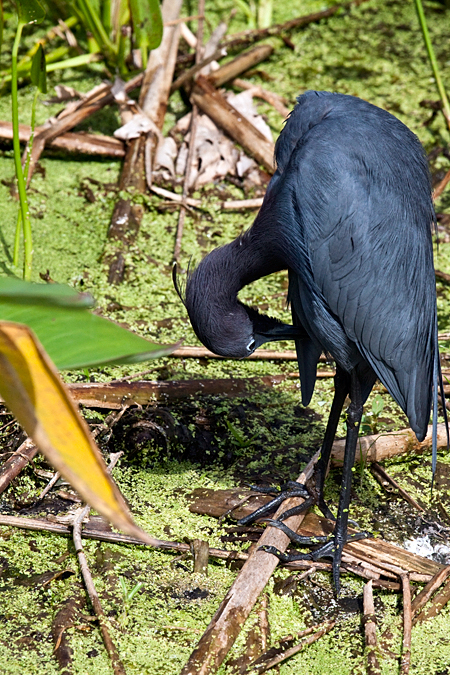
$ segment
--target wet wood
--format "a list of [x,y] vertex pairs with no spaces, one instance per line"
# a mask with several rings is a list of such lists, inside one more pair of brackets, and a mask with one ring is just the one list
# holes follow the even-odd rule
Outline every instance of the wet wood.
[[193,573],[200,573],[206,575],[208,574],[209,546],[209,542],[198,539],[194,539],[190,544],[190,549],[194,559]]
[[[68,132],[55,138],[47,144],[49,147],[71,153],[83,154],[121,158],[125,156],[125,149],[122,141],[113,137],[103,135],[80,132],[76,133]],[[12,122],[0,121],[0,139],[13,140],[12,126]],[[19,127],[19,138],[21,143],[27,143],[31,133],[31,126],[21,124]]]
[[[159,47],[151,52],[143,78],[139,99],[139,107],[153,123],[157,129],[162,130],[176,59],[180,30],[179,24],[164,26],[162,42]],[[124,282],[126,254],[136,239],[143,216],[143,206],[134,202],[131,198],[121,198],[116,202],[107,235],[112,244],[114,250],[108,250],[103,260],[108,265],[108,282],[116,285]],[[145,192],[147,183],[145,173],[147,145],[150,140],[152,144],[149,155],[154,156],[157,142],[146,134],[141,134],[138,138],[132,139],[128,143],[124,162],[119,183],[120,190],[141,193]],[[162,5],[163,22],[171,22],[179,18],[182,0],[165,0]]]
[[419,511],[423,512],[425,509],[404,490],[386,471],[378,462],[373,462],[371,465],[371,471],[374,476],[383,488],[387,484],[393,487],[405,501],[407,501],[411,506]]
[[[224,660],[239,634],[259,595],[266,585],[278,563],[278,558],[258,549],[263,545],[275,546],[279,551],[285,551],[289,543],[288,537],[281,531],[275,528],[267,527],[243,567],[211,621],[207,629],[182,670],[180,675],[204,675],[216,671]],[[312,474],[318,457],[318,452],[299,477],[297,482],[304,483]],[[277,512],[276,517],[284,511],[304,502],[303,498],[292,498],[287,500]],[[286,519],[286,524],[296,531],[305,516],[303,514]]]
[[0,468],[0,493],[4,492],[11,482],[22,470],[37,454],[40,451],[31,439],[27,438],[19,447],[3,464]]
[[270,173],[274,173],[274,144],[270,141],[227,101],[223,95],[218,91],[207,77],[199,75],[191,94],[191,100],[236,142],[252,157]]
[[437,280],[442,281],[445,283],[450,284],[450,274],[448,274],[437,269],[435,269],[435,276]]
[[[413,625],[419,624],[438,615],[450,600],[450,581],[447,574],[447,580],[440,590],[437,592],[427,608],[421,612],[416,614],[413,620]],[[430,585],[431,585],[433,580],[431,580]]]
[[379,675],[381,671],[378,659],[377,652],[376,620],[372,588],[373,584],[372,579],[365,584],[363,592],[363,620],[365,636],[366,653],[367,661],[367,675]]
[[403,592],[403,631],[402,654],[400,668],[400,675],[408,675],[409,673],[411,657],[411,639],[412,623],[411,600],[411,591],[409,574],[403,574],[401,577]]
[[442,585],[450,575],[450,565],[438,571],[434,577],[430,581],[414,599],[412,602],[412,613],[417,616],[431,598]]
[[54,654],[59,666],[62,675],[72,675],[73,671],[73,652],[67,632],[67,630],[74,627],[79,620],[80,612],[85,609],[86,601],[84,592],[80,583],[73,584],[70,596],[62,602],[60,606],[56,607],[52,622],[51,632],[54,645]]
[[444,177],[436,187],[433,192],[433,196],[434,200],[435,200],[439,199],[445,189],[447,185],[450,181],[450,170],[449,170]]
[[186,380],[182,381],[152,381],[130,382],[115,381],[108,383],[69,383],[68,387],[73,399],[80,404],[90,407],[96,407],[110,409],[118,409],[124,406],[137,405],[145,405],[156,400],[166,402],[170,400],[177,400],[200,395],[220,395],[228,397],[247,395],[256,387],[263,388],[269,388],[286,380],[286,375],[249,378]]

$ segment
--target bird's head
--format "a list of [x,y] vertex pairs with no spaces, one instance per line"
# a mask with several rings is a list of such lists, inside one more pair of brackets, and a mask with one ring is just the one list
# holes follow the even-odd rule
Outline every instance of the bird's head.
[[175,266],[173,275],[175,287],[187,310],[193,328],[200,341],[211,351],[223,357],[243,358],[252,354],[258,347],[267,342],[279,340],[298,339],[305,336],[304,330],[284,323],[276,319],[263,314],[239,301],[236,296],[240,288],[233,283],[233,277],[222,274],[216,274],[214,268],[214,256],[210,253],[193,272],[188,272],[184,293],[177,282]]

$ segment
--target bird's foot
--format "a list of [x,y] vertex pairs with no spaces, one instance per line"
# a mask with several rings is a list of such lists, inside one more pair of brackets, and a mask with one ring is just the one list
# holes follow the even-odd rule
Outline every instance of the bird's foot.
[[313,498],[305,486],[294,481],[289,481],[278,488],[271,487],[269,488],[259,488],[255,486],[250,486],[253,491],[260,492],[264,494],[275,495],[271,501],[257,509],[252,513],[239,520],[238,523],[241,526],[246,526],[271,513],[284,501],[289,498],[298,497],[305,499],[305,501],[299,508],[301,509],[295,513],[300,513],[310,507],[314,502]]
[[306,546],[322,544],[320,547],[309,553],[284,553],[272,546],[262,546],[260,549],[277,556],[281,562],[286,563],[293,562],[299,560],[309,560],[315,562],[321,558],[331,558],[332,562],[333,578],[337,596],[339,596],[340,590],[340,585],[339,570],[341,562],[343,548],[346,543],[374,537],[371,533],[364,531],[349,535],[342,541],[335,534],[328,536],[307,537],[299,535],[288,527],[283,522],[268,519],[268,524],[281,530],[294,542],[302,546]]

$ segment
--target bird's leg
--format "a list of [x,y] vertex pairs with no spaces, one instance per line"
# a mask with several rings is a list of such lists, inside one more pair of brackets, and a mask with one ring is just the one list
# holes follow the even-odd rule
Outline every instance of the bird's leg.
[[[315,471],[315,483],[314,494],[309,495],[317,505],[325,517],[331,520],[335,520],[334,516],[331,512],[324,500],[323,493],[325,479],[327,474],[331,451],[337,428],[342,410],[346,397],[350,390],[350,375],[337,365],[334,379],[335,391],[331,409],[321,449],[321,453]],[[295,507],[286,511],[277,520],[282,521],[305,510],[303,503],[300,507]]]
[[[331,557],[333,561],[332,565],[333,571],[333,579],[337,596],[340,591],[340,584],[339,571],[343,548],[347,541],[360,539],[371,536],[367,533],[363,532],[347,537],[347,531],[352,475],[352,469],[355,459],[359,428],[362,416],[363,408],[360,383],[354,369],[351,373],[350,390],[351,403],[347,412],[347,431],[340,498],[334,533],[330,540],[312,553],[308,554],[280,555],[272,546],[263,549],[276,555],[285,561],[289,560],[308,559],[316,560],[322,557]],[[280,521],[269,521],[271,525],[281,529],[291,536],[291,531]],[[311,537],[309,543],[306,538],[301,538],[301,544],[317,544],[318,538]]]
[[[285,500],[292,497],[301,497],[306,500],[300,505],[286,511],[277,520],[282,521],[292,516],[304,512],[314,504],[318,506],[327,519],[336,520],[324,501],[323,490],[333,443],[345,399],[350,389],[350,375],[337,365],[335,379],[335,392],[321,450],[321,454],[315,472],[315,487],[312,492],[301,484],[290,481],[284,485],[274,499],[237,522],[240,526],[246,526],[272,512]],[[253,490],[264,492],[275,492],[271,487],[269,490],[252,487]]]

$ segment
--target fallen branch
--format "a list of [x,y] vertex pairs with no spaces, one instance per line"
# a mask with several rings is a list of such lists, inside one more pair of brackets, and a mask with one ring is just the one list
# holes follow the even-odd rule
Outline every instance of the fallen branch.
[[[121,158],[125,155],[125,149],[122,141],[110,136],[80,132],[79,133],[67,132],[55,138],[48,143],[49,147],[67,152]],[[12,127],[12,122],[1,121],[0,124],[0,139],[13,140]],[[19,139],[21,143],[27,143],[31,133],[31,126],[21,124],[19,127]]]
[[273,107],[285,118],[290,114],[291,110],[285,105],[286,101],[283,97],[268,90],[260,86],[239,78],[236,78],[230,83],[235,87],[246,90],[252,90],[252,95],[265,101]]
[[[105,614],[101,605],[100,600],[95,587],[84,550],[82,540],[82,522],[89,514],[91,507],[87,505],[79,511],[73,522],[73,541],[84,583],[90,599],[93,608],[99,622],[100,629],[105,647],[112,664],[114,675],[126,675],[125,670],[109,631]],[[123,453],[120,452],[111,456],[111,461],[108,467],[109,474]]]
[[[289,543],[288,537],[281,531],[275,528],[267,527],[254,550],[237,577],[182,671],[180,675],[205,675],[217,670],[231,648],[240,632],[258,597],[270,578],[279,561],[277,557],[269,555],[264,551],[258,550],[261,545],[271,545],[282,551],[286,550]],[[312,474],[319,454],[317,452],[297,481],[303,484]],[[281,508],[276,512],[276,517],[286,510],[304,502],[301,498],[292,498],[285,501]],[[286,524],[296,531],[305,516],[303,514],[286,519]]]
[[411,654],[411,639],[412,623],[411,600],[411,594],[410,579],[408,574],[402,574],[401,578],[403,590],[403,633],[402,654],[400,671],[401,675],[408,675],[410,666]]
[[436,187],[433,192],[433,198],[435,201],[440,197],[447,185],[450,181],[450,170],[449,170],[444,177]]
[[[336,624],[336,621],[331,621],[318,631],[311,634],[306,637],[298,644],[289,648],[272,658],[263,662],[259,666],[260,659],[259,659],[249,666],[248,672],[256,671],[258,673],[263,673],[288,659],[301,651],[307,646],[312,644],[332,630]],[[309,628],[304,634],[311,632]]]
[[378,462],[373,462],[371,466],[371,471],[374,476],[378,481],[382,487],[385,487],[385,483],[387,483],[397,490],[401,497],[406,501],[412,506],[418,510],[423,512],[425,509],[404,490],[386,471]]
[[27,438],[20,446],[4,463],[0,469],[0,493],[4,492],[11,482],[21,471],[36,455],[40,451],[30,438]]
[[240,54],[235,58],[208,75],[208,79],[213,86],[219,87],[228,82],[229,82],[256,65],[264,61],[272,55],[274,51],[274,47],[268,44],[261,45]]
[[268,28],[251,30],[244,31],[231,36],[222,44],[229,50],[242,48],[242,47],[264,39],[294,30],[330,17],[342,9],[348,9],[354,6],[358,6],[368,0],[355,0],[352,2],[341,3],[332,6],[325,10],[307,15],[295,18],[282,24],[277,24]]
[[417,616],[425,606],[430,599],[450,575],[450,565],[445,567],[438,572],[414,599],[412,602],[412,613]]
[[[143,79],[139,99],[139,107],[159,131],[162,129],[176,60],[180,31],[180,24],[164,26],[162,42],[159,47],[151,52]],[[136,239],[144,213],[143,206],[133,201],[131,197],[119,199],[115,204],[107,236],[115,245],[115,251],[108,250],[104,258],[108,268],[108,284],[121,284],[125,273],[125,255]],[[124,191],[130,190],[140,194],[146,191],[146,159],[151,165],[151,156],[155,153],[156,143],[153,139],[153,131],[149,135],[143,134],[129,141],[119,183],[119,190]],[[182,0],[164,0],[161,9],[164,23],[176,20],[179,16]]]
[[[74,106],[68,106],[67,112],[63,111],[55,121],[48,121],[42,126],[36,129],[30,157],[30,164],[28,178],[28,185],[30,181],[38,160],[46,144],[50,142],[57,137],[67,132],[75,126],[80,123],[105,106],[113,102],[114,98],[111,92],[112,85],[108,84],[104,84],[93,89],[84,99]],[[142,84],[143,77],[141,73],[130,80],[125,85],[125,91],[129,93]]]
[[[443,608],[450,600],[450,582],[447,578],[447,580],[443,587],[436,594],[427,609],[417,614],[416,615],[413,621],[413,625],[419,624],[438,615]],[[428,583],[431,586],[433,579]],[[438,578],[437,573],[435,578]],[[446,571],[449,568],[445,568]]]
[[[150,190],[156,194],[166,199],[179,203],[183,202],[183,196],[180,194],[174,193],[166,189],[155,186],[152,184]],[[201,200],[188,197],[186,197],[185,202],[188,206],[195,207],[201,207]]]
[[363,620],[365,635],[365,639],[367,662],[367,675],[379,675],[381,671],[378,659],[377,652],[376,621],[373,596],[372,587],[373,583],[370,579],[364,587],[363,594]]
[[241,145],[243,149],[270,173],[274,173],[274,144],[265,137],[259,130],[231,105],[219,91],[214,87],[209,78],[199,75],[191,94],[191,100],[235,141]]
[[255,199],[239,200],[234,200],[226,201],[222,203],[222,208],[226,210],[238,210],[258,209],[262,206],[263,198],[253,198]]

